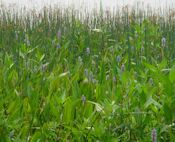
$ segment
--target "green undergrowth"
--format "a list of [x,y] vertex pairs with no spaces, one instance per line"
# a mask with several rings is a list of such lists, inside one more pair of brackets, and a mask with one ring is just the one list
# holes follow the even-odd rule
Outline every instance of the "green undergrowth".
[[156,136],[158,141],[174,141],[175,137],[175,48],[174,40],[175,36],[175,24],[171,17],[162,17],[143,13],[129,12],[123,9],[122,13],[109,13],[105,12],[90,14],[86,13],[78,15],[75,10],[46,9],[40,14],[31,13],[23,17],[17,14],[9,13],[1,8],[0,15],[0,141],[5,142],[13,141],[18,142],[28,141],[33,142],[75,141],[130,142],[128,141],[146,142],[151,141],[152,130],[156,129]]

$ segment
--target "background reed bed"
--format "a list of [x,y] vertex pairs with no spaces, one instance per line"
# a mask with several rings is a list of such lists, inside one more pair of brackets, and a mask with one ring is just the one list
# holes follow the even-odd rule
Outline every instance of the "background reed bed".
[[126,6],[121,10],[109,11],[105,11],[101,8],[99,12],[95,10],[90,13],[86,10],[82,12],[77,11],[72,8],[63,9],[57,8],[45,8],[39,13],[34,11],[26,12],[24,8],[19,12],[11,12],[1,7],[0,12],[0,121],[0,141],[29,141],[33,142],[38,141],[129,141],[173,141],[175,138],[175,96],[175,65],[175,46],[174,42],[175,36],[174,10],[172,9],[165,11],[160,10],[157,12],[149,8],[144,10],[137,8],[131,10]]

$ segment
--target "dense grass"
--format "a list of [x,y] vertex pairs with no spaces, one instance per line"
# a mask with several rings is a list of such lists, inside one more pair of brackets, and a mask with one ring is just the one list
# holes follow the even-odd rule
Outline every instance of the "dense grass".
[[175,26],[172,11],[165,17],[157,15],[153,12],[135,11],[128,12],[126,7],[122,11],[106,12],[101,9],[100,13],[94,12],[90,14],[86,12],[80,13],[72,9],[45,9],[39,15],[35,13],[29,13],[23,17],[18,13],[10,13],[1,7],[0,16],[0,141],[4,142],[13,141],[18,142],[29,141],[33,142],[40,141],[48,142],[57,141],[115,141],[126,142],[133,141],[145,142],[152,141],[152,136],[159,141],[175,141],[175,135],[175,46],[174,42],[175,36]]

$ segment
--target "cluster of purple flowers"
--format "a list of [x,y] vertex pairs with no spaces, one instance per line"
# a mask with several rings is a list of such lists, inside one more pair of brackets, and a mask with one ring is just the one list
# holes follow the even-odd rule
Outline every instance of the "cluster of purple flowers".
[[94,83],[94,84],[98,82],[95,78],[93,72],[92,71],[88,71],[88,69],[85,69],[84,72],[85,76],[88,80],[90,82]]

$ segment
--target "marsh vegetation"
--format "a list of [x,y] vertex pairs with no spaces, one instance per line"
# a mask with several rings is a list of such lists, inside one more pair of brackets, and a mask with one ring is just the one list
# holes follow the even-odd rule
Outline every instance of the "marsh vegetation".
[[49,9],[45,8],[41,13],[29,12],[23,16],[19,13],[10,13],[1,7],[0,12],[0,141],[6,142],[13,141],[29,141],[33,142],[40,141],[48,142],[57,141],[119,141],[119,142],[136,141],[144,142],[151,141],[173,141],[175,137],[175,46],[174,42],[175,36],[175,27],[174,14],[173,10],[163,14],[158,14],[150,10],[145,11],[138,9],[128,11],[128,7],[124,7],[121,11],[115,11],[111,12],[102,10],[89,13],[86,11],[80,13],[73,9]]

